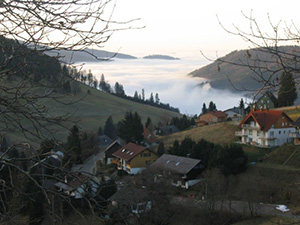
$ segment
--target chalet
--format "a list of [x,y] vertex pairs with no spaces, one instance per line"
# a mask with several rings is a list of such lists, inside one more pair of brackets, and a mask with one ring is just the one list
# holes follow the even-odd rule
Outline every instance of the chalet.
[[200,176],[206,166],[201,160],[190,158],[172,155],[164,154],[152,164],[150,168],[158,171],[159,175],[163,177],[169,175],[172,181],[172,185],[182,187],[187,189],[191,186],[197,183],[201,180]]
[[209,124],[221,122],[225,122],[227,119],[227,114],[221,111],[213,111],[203,114],[201,114],[198,120],[195,121],[197,126],[199,126],[200,122],[203,124],[203,122],[207,122],[205,123]]
[[148,166],[152,163],[158,158],[158,154],[154,152],[143,146],[132,143],[128,143],[128,144],[122,147],[111,155],[115,157],[112,161],[113,163],[117,165],[119,170],[121,170],[125,171],[129,174],[135,174],[139,173]]
[[57,191],[61,192],[75,199],[79,199],[84,198],[86,194],[90,194],[91,196],[95,197],[99,188],[100,184],[100,180],[97,177],[93,176],[86,175],[79,173],[72,173],[68,174],[68,177],[65,177],[65,181],[60,181],[55,183],[54,186],[56,187]]
[[112,163],[112,159],[115,158],[111,155],[115,152],[122,147],[121,142],[120,140],[116,140],[108,146],[105,150],[104,152],[105,154],[105,162],[106,164],[110,164]]
[[275,110],[253,110],[240,122],[239,126],[243,131],[236,132],[236,136],[241,137],[241,142],[244,143],[255,145],[263,147],[270,147],[279,146],[283,144],[292,141],[288,134],[296,131],[292,124],[293,120],[285,113],[283,111]]
[[245,114],[244,109],[238,107],[235,107],[228,109],[224,111],[223,112],[227,114],[227,118],[229,118],[233,121],[237,121],[243,118],[244,114]]
[[147,147],[149,147],[154,146],[158,144],[158,140],[156,136],[149,131],[145,126],[144,129],[144,130],[142,134],[144,138],[143,144]]
[[295,145],[300,145],[300,116],[297,120],[292,123],[294,128],[295,128],[295,131],[290,133],[289,136],[290,137],[292,138]]
[[174,125],[170,125],[166,126],[162,126],[158,128],[157,127],[156,134],[161,136],[166,135],[168,135],[179,132],[180,130]]
[[256,110],[257,109],[273,109],[277,107],[277,99],[271,92],[267,91],[259,96],[255,103]]
[[98,138],[98,147],[101,148],[105,148],[109,146],[113,141],[113,140],[106,135],[100,135]]
[[74,164],[71,169],[72,172],[76,172],[86,174],[92,175],[96,175],[97,173],[97,161],[102,159],[99,159],[95,156],[97,155],[93,155],[88,158],[81,164]]
[[122,212],[126,211],[135,214],[139,214],[144,212],[150,210],[152,206],[152,202],[149,197],[145,190],[140,189],[131,187],[123,187],[108,199],[111,202],[113,206],[117,206],[123,209]]

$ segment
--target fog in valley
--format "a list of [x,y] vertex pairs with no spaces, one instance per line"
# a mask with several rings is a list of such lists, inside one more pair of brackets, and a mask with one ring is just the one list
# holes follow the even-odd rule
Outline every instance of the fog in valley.
[[225,90],[220,90],[212,89],[208,83],[203,86],[200,85],[206,79],[198,78],[194,78],[187,75],[192,71],[208,64],[208,61],[192,58],[187,58],[179,60],[138,59],[114,59],[113,61],[94,63],[85,63],[83,69],[87,71],[90,70],[99,81],[103,73],[106,81],[113,87],[116,81],[122,84],[127,95],[133,96],[135,91],[141,94],[143,88],[145,91],[145,98],[148,99],[152,91],[154,96],[157,92],[162,103],[168,103],[172,106],[180,109],[180,112],[190,115],[199,114],[201,111],[203,103],[209,104],[210,100],[216,103],[218,109],[223,110],[236,106],[241,98],[242,94],[235,94]]

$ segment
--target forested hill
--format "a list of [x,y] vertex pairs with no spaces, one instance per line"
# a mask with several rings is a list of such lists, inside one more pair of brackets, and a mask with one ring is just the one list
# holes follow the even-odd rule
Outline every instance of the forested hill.
[[163,55],[156,54],[154,55],[149,55],[142,58],[147,59],[156,59],[171,60],[180,60],[179,58],[171,57],[173,56]]
[[[260,67],[264,68],[267,62],[269,68],[276,69],[278,65],[273,62],[277,59],[274,55],[270,54],[268,50],[261,48],[256,48],[258,49],[246,50],[234,51],[223,57],[218,59],[212,63],[206,66],[189,73],[190,76],[206,78],[210,81],[210,85],[214,88],[219,89],[227,89],[233,91],[237,90],[235,88],[239,89],[256,90],[262,87],[262,83],[257,81],[258,77],[253,70],[250,69],[248,65],[254,67]],[[290,53],[300,55],[300,47],[296,46],[283,46],[278,48],[278,52]],[[269,73],[265,70],[263,75],[268,76]],[[242,64],[245,66],[238,66]],[[277,74],[278,76],[281,74]]]
[[98,62],[102,60],[113,60],[113,58],[128,59],[136,59],[136,57],[127,54],[110,52],[101,50],[86,49],[83,51],[71,51],[59,50],[47,51],[47,54],[51,56],[55,56],[60,55],[62,60],[63,61],[68,63],[79,62]]

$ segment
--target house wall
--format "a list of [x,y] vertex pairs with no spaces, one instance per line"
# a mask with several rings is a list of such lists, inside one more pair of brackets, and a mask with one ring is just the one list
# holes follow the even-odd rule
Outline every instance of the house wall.
[[[132,159],[129,163],[131,168],[144,168],[148,165],[149,165],[155,161],[158,157],[158,155],[148,150],[146,150],[144,151]],[[148,155],[150,156],[147,156]]]
[[271,109],[275,108],[274,102],[266,95],[262,96],[257,102],[256,105],[257,109],[263,108],[264,109]]
[[278,119],[274,124],[274,128],[287,128],[292,127],[292,123],[291,122],[288,118],[283,115],[283,116]]
[[203,121],[206,121],[208,123],[213,123],[218,122],[218,118],[215,116],[209,113],[207,113],[199,116],[201,117],[199,119]]
[[272,128],[267,131],[260,131],[260,129],[248,128],[243,128],[242,130],[242,134],[244,135],[241,140],[244,143],[256,144],[263,147],[270,147],[279,146],[285,143],[291,142],[291,138],[289,137],[289,133],[295,132],[295,128],[291,127],[287,127],[289,128]]

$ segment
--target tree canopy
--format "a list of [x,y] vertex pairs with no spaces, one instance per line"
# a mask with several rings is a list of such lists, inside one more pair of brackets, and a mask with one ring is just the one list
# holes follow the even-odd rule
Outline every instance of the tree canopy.
[[137,112],[132,113],[131,110],[130,112],[126,112],[126,113],[123,120],[119,123],[119,127],[118,132],[119,136],[127,142],[139,143],[140,144],[143,140],[144,139],[142,134],[144,130],[143,127],[143,125],[141,121],[141,118]]
[[292,73],[288,73],[284,72],[281,74],[280,81],[280,87],[278,93],[278,104],[280,107],[285,106],[292,106],[297,98],[297,91],[295,81]]

